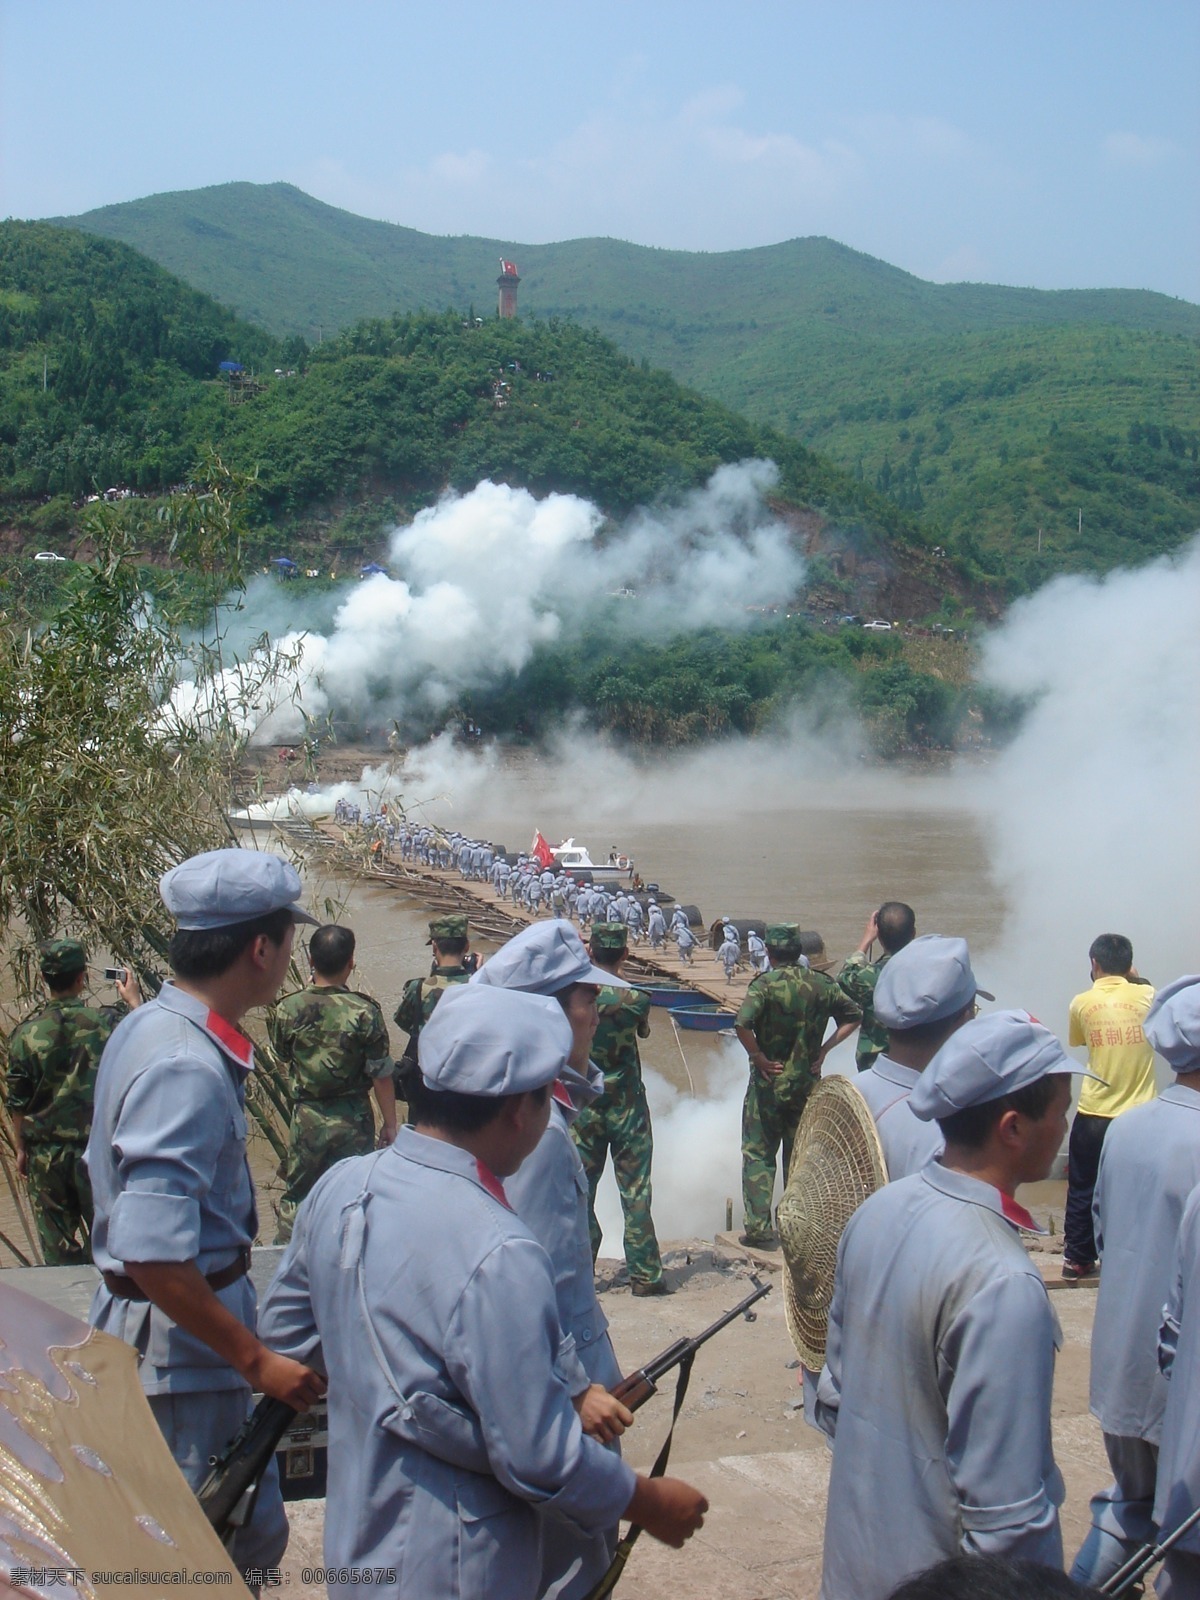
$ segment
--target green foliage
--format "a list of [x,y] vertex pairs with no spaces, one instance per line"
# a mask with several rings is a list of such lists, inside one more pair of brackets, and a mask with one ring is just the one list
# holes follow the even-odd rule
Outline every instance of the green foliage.
[[851,626],[833,631],[814,628],[797,618],[780,619],[740,633],[710,628],[662,644],[623,636],[620,606],[596,618],[593,629],[576,643],[542,648],[522,671],[465,698],[457,710],[491,733],[535,739],[555,731],[571,713],[582,711],[590,723],[634,743],[657,746],[685,744],[732,734],[753,734],[774,728],[798,706],[816,729],[843,720],[849,710],[859,714],[878,753],[953,746],[969,701],[965,690],[908,664],[900,635],[872,634]]
[[171,926],[157,892],[159,874],[191,853],[219,845],[226,835],[221,813],[229,782],[230,741],[171,722],[165,700],[182,646],[167,614],[146,612],[133,555],[137,530],[123,511],[95,507],[88,528],[100,554],[95,565],[74,565],[59,587],[54,608],[44,627],[30,629],[16,610],[0,612],[0,806],[6,821],[0,836],[0,915],[9,931],[26,930],[10,956],[27,993],[34,988],[33,946],[38,939],[76,933],[146,975],[161,967]]
[[188,476],[203,429],[189,426],[199,399],[220,388],[214,382],[219,361],[232,357],[251,365],[270,358],[273,341],[123,245],[40,224],[0,223],[0,407],[0,491],[8,498],[79,496],[118,484],[153,489]]
[[[958,550],[966,570],[1026,589],[1046,571],[1106,567],[1168,549],[1200,525],[1200,490],[1194,469],[1200,307],[1142,291],[1041,291],[976,284],[933,285],[824,238],[799,239],[760,249],[713,254],[653,250],[602,238],[532,247],[472,238],[436,238],[332,209],[286,185],[235,184],[159,196],[90,213],[77,225],[124,239],[272,330],[314,340],[361,318],[453,304],[493,304],[496,257],[516,254],[522,269],[522,316],[593,325],[647,368],[659,367],[753,419],[798,437],[876,487],[905,513],[930,519],[939,543],[977,537],[979,555]],[[1183,455],[1148,444],[1155,432],[1183,441]],[[527,471],[543,465],[531,437]],[[1055,430],[1066,430],[1075,443],[1054,446]]]
[[1058,570],[1095,570],[1142,560],[1172,548],[1200,524],[1200,478],[1196,344],[1182,335],[1080,325],[962,336],[912,345],[838,347],[837,357],[813,372],[802,404],[788,398],[786,419],[811,445],[858,471],[903,507],[924,517],[978,576],[1007,577],[1014,589],[1027,589]]
[[[598,335],[564,323],[490,322],[479,327],[455,313],[367,320],[310,351],[306,365],[290,370],[270,342],[124,247],[43,225],[0,224],[0,289],[22,297],[19,308],[0,303],[0,493],[26,504],[20,519],[33,530],[29,496],[52,494],[54,526],[62,525],[65,497],[124,485],[154,493],[193,474],[212,476],[211,450],[235,472],[258,475],[258,495],[249,522],[287,527],[336,506],[332,544],[352,551],[381,529],[385,515],[408,515],[450,486],[465,489],[488,476],[545,493],[558,489],[588,496],[615,514],[698,485],[721,463],[767,453],[781,464],[783,497],[855,517],[878,539],[885,533],[914,539],[918,530],[897,508],[798,445],[682,388],[664,372],[644,371]],[[268,375],[249,389],[216,377],[217,358],[230,351],[264,364]],[[155,548],[204,567],[198,529],[164,528]]]

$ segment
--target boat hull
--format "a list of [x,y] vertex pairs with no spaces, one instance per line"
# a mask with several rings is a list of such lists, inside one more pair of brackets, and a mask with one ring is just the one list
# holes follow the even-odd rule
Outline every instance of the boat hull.
[[642,992],[649,994],[652,1006],[676,1009],[690,1009],[710,1003],[702,993],[686,986],[666,983],[645,983],[636,982],[636,987]]
[[709,1004],[690,1007],[672,1007],[670,1013],[677,1026],[696,1031],[719,1032],[731,1031],[735,1026],[736,1014],[723,1008]]

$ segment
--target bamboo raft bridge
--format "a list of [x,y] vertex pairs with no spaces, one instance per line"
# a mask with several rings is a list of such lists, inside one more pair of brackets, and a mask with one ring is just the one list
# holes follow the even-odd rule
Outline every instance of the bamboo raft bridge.
[[[500,944],[539,919],[514,902],[500,899],[490,883],[463,880],[457,869],[441,869],[414,862],[400,861],[373,850],[367,837],[356,838],[352,830],[331,822],[314,823],[295,815],[269,824],[300,854],[314,857],[340,873],[373,885],[392,888],[422,903],[433,912],[465,912],[472,935]],[[716,953],[698,939],[691,964],[685,963],[667,946],[652,952],[647,945],[631,946],[622,971],[632,981],[641,978],[681,982],[718,1006],[737,1011],[755,974],[745,959],[728,984]]]

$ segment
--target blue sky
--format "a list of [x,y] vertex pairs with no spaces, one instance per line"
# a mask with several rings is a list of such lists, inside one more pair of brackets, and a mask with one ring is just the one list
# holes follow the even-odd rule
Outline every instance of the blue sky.
[[1047,287],[1142,286],[1200,301],[1200,8],[1193,0],[756,0],[612,0],[605,6],[535,0],[341,0],[0,0],[0,216],[64,215],[156,192],[240,180],[286,180],[336,206],[436,233],[476,233],[518,243],[605,234],[653,245],[721,251],[823,233],[934,281],[972,279]]

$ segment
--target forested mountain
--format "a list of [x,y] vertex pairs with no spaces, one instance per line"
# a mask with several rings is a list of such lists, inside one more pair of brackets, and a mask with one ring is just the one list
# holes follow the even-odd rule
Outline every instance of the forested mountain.
[[765,248],[716,254],[656,250],[600,238],[540,246],[466,237],[439,238],[340,212],[285,184],[228,186],[160,195],[66,219],[86,230],[124,239],[266,330],[316,341],[360,318],[422,308],[492,311],[499,255],[515,256],[521,269],[520,303],[523,319],[565,318],[600,329],[625,350],[760,422],[782,428],[922,517],[937,536],[1023,583],[1051,569],[1107,566],[1168,549],[1200,525],[1200,307],[1149,292],[1116,290],[1042,291],[976,284],[934,285],[826,239],[800,239]]
[[293,524],[332,504],[347,509],[351,533],[429,501],[448,486],[467,488],[489,475],[539,491],[578,491],[615,514],[700,484],[720,463],[769,454],[782,468],[782,495],[793,507],[821,507],[877,542],[923,540],[916,520],[803,447],[679,386],[669,375],[637,365],[596,333],[563,322],[479,321],[451,312],[366,320],[309,351],[299,339],[277,341],[185,286],[127,246],[44,224],[0,223],[0,491],[12,502],[40,497],[77,498],[117,485],[154,492],[188,475],[202,447],[212,444],[237,468],[259,470],[265,519]]
[[[804,602],[817,617],[789,614],[790,594],[742,627],[629,643],[603,595],[584,639],[541,647],[527,666],[446,711],[495,733],[537,737],[573,708],[634,741],[679,742],[772,726],[799,699],[832,721],[858,711],[880,751],[952,742],[974,705],[967,692],[967,645],[929,630],[881,633],[833,625],[838,611],[857,603],[920,619],[965,620],[978,605],[993,611],[999,595],[935,552],[917,519],[791,439],[753,423],[625,356],[600,335],[565,322],[480,321],[453,311],[365,320],[312,350],[249,326],[122,244],[44,224],[0,223],[0,538],[0,624],[22,630],[49,615],[78,568],[29,560],[39,544],[86,556],[80,534],[86,497],[125,487],[151,497],[192,475],[205,448],[214,445],[229,468],[259,471],[259,493],[248,553],[253,564],[290,553],[322,573],[303,593],[336,598],[366,557],[383,555],[386,530],[449,487],[469,490],[482,478],[587,496],[616,518],[638,505],[669,505],[724,463],[767,455],[781,468],[772,508],[809,558]],[[167,561],[166,535],[140,496],[124,508],[152,560]],[[146,565],[144,585],[179,592],[176,576]],[[224,587],[218,570],[196,590],[201,601]]]

